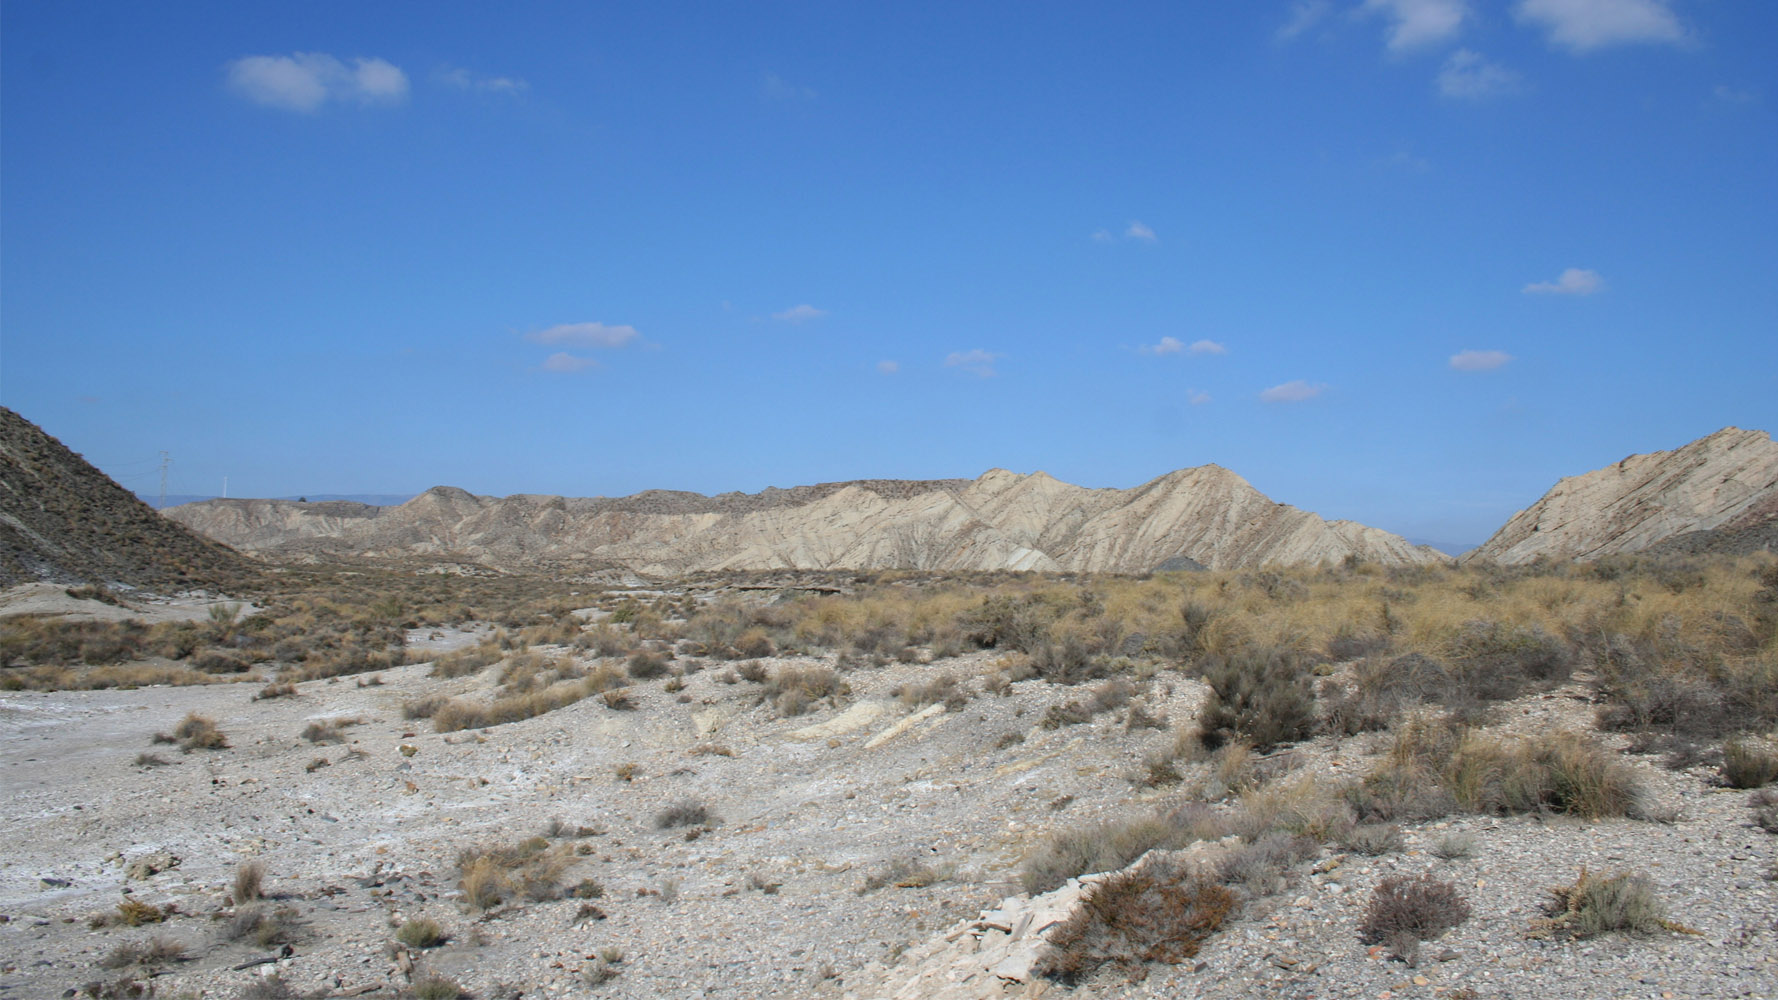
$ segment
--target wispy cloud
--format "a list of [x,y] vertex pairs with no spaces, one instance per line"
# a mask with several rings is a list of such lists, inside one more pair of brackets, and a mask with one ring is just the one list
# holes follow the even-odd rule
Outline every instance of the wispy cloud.
[[1187,399],[1190,405],[1196,406],[1208,404],[1212,401],[1211,395],[1207,392],[1196,390],[1188,390]]
[[1221,343],[1206,339],[1199,339],[1188,345],[1177,338],[1165,335],[1154,345],[1143,345],[1138,348],[1139,352],[1146,355],[1162,356],[1185,353],[1196,355],[1222,355],[1227,353],[1226,347]]
[[1391,155],[1375,161],[1377,166],[1399,170],[1411,173],[1423,173],[1430,170],[1432,165],[1429,160],[1406,149],[1400,149]]
[[639,336],[638,331],[630,325],[608,325],[596,322],[557,325],[525,335],[526,339],[539,344],[555,344],[579,347],[616,348],[624,346]]
[[1447,58],[1437,78],[1437,86],[1441,95],[1452,98],[1478,100],[1511,93],[1519,89],[1521,80],[1517,73],[1497,63],[1490,62],[1478,53],[1467,49],[1459,49]]
[[789,83],[777,74],[768,72],[762,78],[760,93],[765,100],[777,102],[802,102],[814,100],[818,95],[814,89]]
[[1319,396],[1327,387],[1325,383],[1311,383],[1304,380],[1295,380],[1265,389],[1258,395],[1262,402],[1272,403],[1305,401]]
[[1686,32],[1670,8],[1669,0],[1520,0],[1514,11],[1516,19],[1543,27],[1550,43],[1581,52],[1612,45],[1646,43],[1676,44],[1685,40]]
[[773,318],[782,321],[798,324],[822,318],[828,315],[828,311],[813,306],[805,303],[797,305],[782,311],[772,314]]
[[298,53],[287,56],[249,56],[231,61],[225,68],[228,88],[240,96],[260,105],[311,114],[330,101],[366,105],[396,105],[405,102],[410,86],[405,72],[382,58],[354,58],[349,65],[326,53]]
[[565,352],[558,352],[549,356],[541,366],[543,370],[556,373],[574,373],[600,366],[595,359],[573,355]]
[[876,363],[876,369],[880,374],[887,375],[892,375],[897,374],[900,370],[900,364],[892,360],[883,360]]
[[439,72],[437,80],[446,85],[463,91],[511,96],[522,94],[530,88],[528,82],[520,78],[505,76],[491,76],[473,73],[465,68],[448,68]]
[[1598,273],[1587,269],[1570,268],[1563,271],[1555,282],[1535,282],[1525,286],[1522,291],[1527,294],[1589,295],[1604,289],[1604,281]]
[[1128,225],[1125,231],[1125,237],[1152,243],[1157,241],[1158,237],[1153,229],[1141,222],[1132,220]]
[[1469,372],[1491,371],[1499,368],[1514,360],[1513,356],[1498,350],[1471,350],[1465,349],[1451,356],[1449,360],[1449,367],[1455,370]]
[[1366,14],[1381,14],[1389,22],[1387,47],[1392,51],[1402,52],[1421,48],[1443,42],[1457,35],[1469,13],[1468,0],[1366,0],[1359,12]]
[[989,352],[980,348],[967,351],[949,353],[944,362],[944,366],[958,368],[984,378],[994,377],[997,373],[994,366],[997,361],[1003,358],[1003,354]]
[[1322,22],[1331,11],[1331,3],[1327,0],[1297,0],[1291,6],[1289,15],[1285,23],[1276,31],[1276,38],[1281,41],[1289,41],[1301,35]]
[[1101,228],[1092,233],[1091,238],[1094,242],[1108,243],[1113,242],[1114,238],[1109,230]]
[[1717,85],[1713,90],[1712,95],[1718,101],[1729,104],[1749,104],[1754,102],[1758,99],[1758,95],[1755,91],[1731,87],[1727,85]]

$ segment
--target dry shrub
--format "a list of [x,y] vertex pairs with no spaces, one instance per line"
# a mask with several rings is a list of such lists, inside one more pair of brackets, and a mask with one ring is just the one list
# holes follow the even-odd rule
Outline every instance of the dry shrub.
[[91,918],[88,923],[94,929],[98,929],[116,924],[132,927],[161,922],[174,912],[169,904],[169,909],[164,909],[127,897],[116,906],[115,912],[98,914]]
[[[1770,790],[1759,790],[1749,797],[1749,804],[1753,812],[1753,824],[1769,834],[1778,834],[1778,793]],[[1773,871],[1778,871],[1776,866]]]
[[969,693],[961,684],[957,676],[947,672],[921,682],[911,682],[900,685],[891,690],[890,694],[898,699],[905,708],[912,710],[933,704],[943,704],[951,711],[960,710],[969,700]]
[[314,721],[305,726],[300,735],[306,740],[314,744],[331,743],[345,743],[344,728],[359,724],[363,721],[357,718],[341,718]]
[[705,805],[694,800],[682,799],[671,804],[656,813],[653,822],[656,829],[670,829],[682,827],[711,825],[715,822],[715,818]]
[[1724,745],[1721,773],[1724,783],[1733,788],[1746,789],[1757,788],[1778,780],[1778,751],[1766,743],[1745,736],[1728,740]]
[[296,686],[290,683],[274,683],[266,686],[253,697],[253,701],[277,699],[276,698],[297,696],[299,692]]
[[1343,838],[1342,845],[1347,849],[1363,855],[1376,856],[1399,852],[1405,847],[1401,829],[1395,825],[1373,823],[1357,825]]
[[[481,704],[464,699],[451,699],[435,709],[432,716],[435,730],[441,733],[473,728],[483,728],[528,719],[569,706],[597,693],[591,679],[561,681],[545,688],[499,698],[490,703]],[[604,691],[608,705],[613,691]]]
[[225,736],[216,726],[213,720],[193,713],[188,713],[171,735],[185,752],[201,749],[213,750],[226,749],[229,745]]
[[261,899],[265,872],[264,864],[256,861],[246,861],[237,866],[232,886],[230,899],[233,904],[239,905]]
[[1607,876],[1590,873],[1584,867],[1575,883],[1550,888],[1544,908],[1546,918],[1533,922],[1532,935],[1558,938],[1589,938],[1616,931],[1647,934],[1666,929],[1682,931],[1687,929],[1666,919],[1666,908],[1654,891],[1652,884],[1646,877],[1628,872],[1620,872]]
[[1396,955],[1411,965],[1415,964],[1419,942],[1435,940],[1451,929],[1465,922],[1470,915],[1470,907],[1453,884],[1434,879],[1429,873],[1413,879],[1397,876],[1385,878],[1376,887],[1358,926],[1360,942],[1371,945],[1385,945]]
[[472,647],[467,647],[449,652],[435,660],[429,675],[434,678],[455,678],[474,674],[501,660],[503,655],[499,642],[490,639]]
[[99,960],[99,966],[108,969],[116,969],[139,965],[144,966],[162,965],[186,960],[187,954],[185,946],[170,938],[156,935],[145,942],[121,942]]
[[1048,936],[1051,947],[1036,969],[1040,974],[1071,984],[1083,981],[1105,965],[1115,966],[1133,979],[1144,978],[1144,963],[1157,962],[1176,964],[1197,955],[1202,943],[1233,915],[1238,902],[1228,889],[1200,876],[1158,863],[1110,876],[1087,890],[1078,909]]
[[1200,713],[1201,739],[1208,750],[1236,740],[1248,742],[1261,751],[1308,737],[1315,725],[1314,698],[1309,672],[1291,655],[1275,650],[1261,651],[1245,650],[1230,656],[1214,658],[1204,664],[1204,679],[1212,689]]
[[404,922],[396,933],[397,941],[410,948],[431,948],[445,943],[448,939],[442,927],[437,921],[426,918],[414,918]]
[[238,909],[224,924],[220,932],[223,939],[229,941],[251,940],[260,947],[292,943],[299,939],[302,929],[300,914],[294,907],[285,906],[271,909],[261,906],[246,906]]
[[1553,812],[1593,819],[1610,816],[1639,816],[1644,793],[1628,767],[1596,742],[1575,733],[1541,734],[1512,742],[1478,734],[1469,734],[1457,748],[1446,768],[1446,784],[1459,806],[1472,812],[1495,813]]
[[1154,848],[1175,846],[1179,841],[1180,829],[1162,818],[1150,815],[1054,832],[1041,841],[1023,866],[1021,884],[1026,893],[1034,895],[1049,891],[1080,875],[1121,869]]
[[436,973],[425,973],[416,978],[402,995],[417,1000],[457,1000],[468,995],[456,980]]
[[1322,726],[1328,732],[1346,736],[1387,728],[1403,709],[1426,699],[1437,697],[1448,677],[1443,665],[1418,652],[1392,658],[1366,658],[1352,667],[1353,688],[1349,689],[1330,683],[1323,690]]
[[567,852],[551,848],[547,838],[534,837],[508,845],[485,845],[464,849],[458,856],[459,885],[465,901],[475,908],[486,910],[521,896],[536,902],[559,898],[561,877],[568,864]]
[[404,702],[402,708],[402,715],[405,720],[413,721],[423,719],[431,719],[449,700],[443,695],[430,695]]
[[1135,687],[1128,681],[1120,678],[1107,681],[1095,687],[1087,698],[1050,705],[1039,725],[1046,729],[1056,729],[1064,726],[1088,723],[1098,714],[1127,705],[1135,692]]
[[[940,871],[917,859],[896,859],[883,868],[867,877],[860,890],[860,894],[888,887],[905,888],[925,888],[942,881],[945,877]],[[768,894],[775,894],[778,887],[772,887]]]
[[764,684],[761,696],[772,703],[780,714],[788,717],[802,714],[824,700],[830,704],[845,694],[847,687],[834,670],[824,666],[801,666],[783,665],[771,674]]
[[666,658],[656,653],[645,651],[638,651],[629,657],[627,668],[628,675],[634,679],[640,680],[657,678],[666,675],[669,671]]
[[1274,780],[1250,789],[1242,794],[1236,809],[1227,822],[1230,830],[1249,842],[1255,842],[1268,833],[1279,832],[1306,837],[1318,842],[1342,838],[1352,830],[1354,821],[1352,810],[1340,795],[1341,789],[1311,774],[1300,773],[1287,779]]
[[1274,830],[1261,834],[1251,841],[1236,846],[1223,855],[1216,867],[1216,879],[1226,885],[1243,887],[1252,897],[1262,897],[1281,891],[1287,883],[1288,872],[1291,867],[1316,855],[1320,849],[1315,839],[1279,830]]

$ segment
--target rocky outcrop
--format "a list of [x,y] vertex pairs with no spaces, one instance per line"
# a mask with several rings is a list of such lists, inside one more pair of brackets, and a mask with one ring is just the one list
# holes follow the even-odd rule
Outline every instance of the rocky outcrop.
[[1226,468],[1210,465],[1168,474],[1131,490],[1091,489],[1063,483],[1041,472],[1026,475],[995,469],[975,480],[859,481],[711,497],[658,490],[619,499],[519,495],[494,499],[440,486],[398,507],[258,500],[217,500],[172,508],[167,516],[239,549],[284,559],[355,557],[416,558],[469,562],[504,570],[582,571],[619,567],[656,577],[706,571],[797,569],[1043,570],[1137,573],[1176,567],[1233,568],[1337,562],[1349,556],[1392,565],[1448,561],[1446,556],[1388,533],[1348,521],[1330,521],[1269,499]]
[[1766,432],[1727,428],[1674,450],[1629,456],[1612,466],[1560,481],[1533,506],[1516,514],[1492,538],[1463,558],[1511,564],[1524,563],[1540,558],[1590,560],[1609,555],[1643,550],[1680,535],[1726,528],[1756,534],[1778,514],[1778,446]]
[[0,408],[0,586],[39,580],[131,585],[152,588],[225,587],[243,582],[255,572],[246,559],[167,520],[43,430],[9,409]]

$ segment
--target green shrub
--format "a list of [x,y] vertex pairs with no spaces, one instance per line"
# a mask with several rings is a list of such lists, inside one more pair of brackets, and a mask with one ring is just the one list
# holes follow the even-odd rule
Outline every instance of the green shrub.
[[1652,883],[1644,876],[1623,872],[1607,876],[1593,874],[1583,868],[1575,883],[1551,888],[1544,908],[1547,918],[1534,924],[1534,933],[1559,938],[1589,938],[1612,932],[1647,934],[1664,929],[1682,929],[1667,920],[1665,906],[1655,894]]
[[441,924],[428,918],[414,918],[403,923],[397,932],[396,937],[401,944],[413,948],[431,948],[445,943],[447,938]]

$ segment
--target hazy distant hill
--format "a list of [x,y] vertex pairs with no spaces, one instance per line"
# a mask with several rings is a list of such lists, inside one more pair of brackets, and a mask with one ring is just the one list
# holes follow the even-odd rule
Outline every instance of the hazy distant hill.
[[244,551],[297,559],[337,556],[451,559],[508,570],[624,567],[647,574],[667,576],[699,571],[781,569],[1046,570],[1144,572],[1163,567],[1231,568],[1335,562],[1349,556],[1389,564],[1445,562],[1445,555],[1351,521],[1332,521],[1268,499],[1235,473],[1214,465],[1177,471],[1130,490],[1082,488],[1039,473],[988,472],[976,480],[901,481],[871,480],[712,496],[658,490],[617,499],[519,495],[494,499],[440,486],[398,507],[261,500],[215,500],[173,508],[166,515]]
[[0,586],[31,580],[119,583],[152,588],[219,587],[252,571],[249,561],[161,516],[48,434],[9,409],[0,408]]
[[1772,550],[1778,528],[1778,445],[1766,432],[1729,427],[1674,450],[1629,456],[1612,466],[1561,480],[1533,506],[1515,515],[1490,540],[1464,558],[1521,564],[1542,557],[1584,560],[1661,546],[1663,551],[1698,552]]
[[[345,501],[377,506],[397,506],[412,499],[418,494],[405,493],[401,494],[310,494],[302,496],[286,496],[275,498],[280,500],[310,502]],[[138,491],[135,495],[150,507],[160,509],[221,498],[215,495],[168,494],[163,505],[158,494]]]

